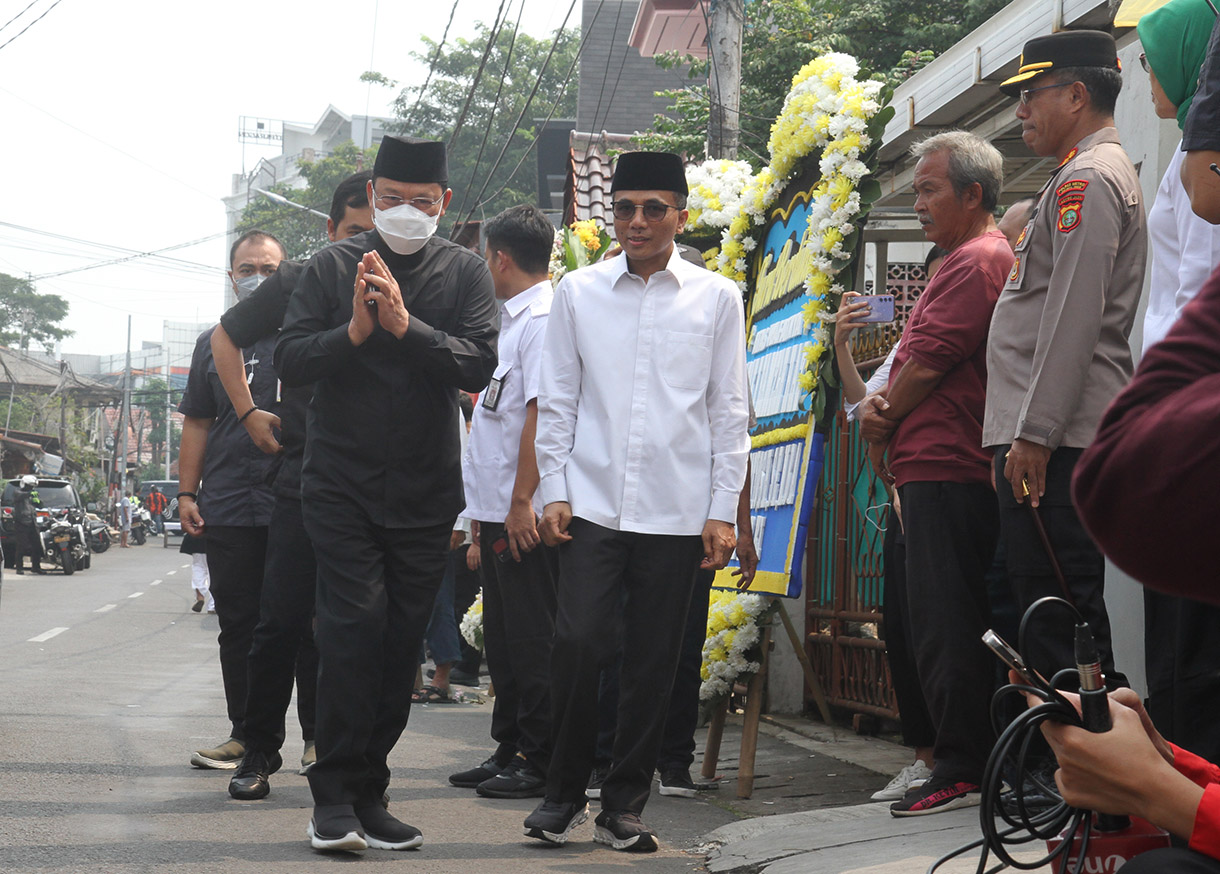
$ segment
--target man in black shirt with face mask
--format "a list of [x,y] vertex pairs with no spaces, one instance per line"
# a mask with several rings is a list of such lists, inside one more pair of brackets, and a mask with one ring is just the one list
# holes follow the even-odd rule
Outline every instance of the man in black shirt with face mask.
[[292,296],[275,354],[276,369],[286,386],[314,383],[302,477],[303,519],[314,545],[318,566],[316,643],[320,656],[316,742],[318,761],[308,774],[315,804],[309,831],[312,846],[319,850],[410,849],[423,843],[419,831],[391,816],[380,802],[390,780],[386,759],[406,724],[417,655],[442,575],[451,532],[463,504],[458,433],[458,389],[476,392],[487,386],[497,363],[498,308],[488,268],[477,254],[433,235],[451,197],[443,143],[388,136],[382,142],[368,189],[376,229],[327,247],[311,259]]

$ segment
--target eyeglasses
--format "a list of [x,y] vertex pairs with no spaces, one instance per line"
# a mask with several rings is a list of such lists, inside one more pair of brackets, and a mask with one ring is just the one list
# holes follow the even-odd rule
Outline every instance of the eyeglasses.
[[1139,61],[1141,65],[1145,72],[1151,72],[1150,66],[1145,53],[1141,52],[1139,56]]
[[406,199],[396,195],[375,195],[375,201],[385,209],[391,209],[405,204],[409,204],[422,212],[426,212],[444,199],[444,195],[434,200],[423,197],[419,197],[411,199]]
[[1073,84],[1072,82],[1063,82],[1060,83],[1028,89],[1024,89],[1019,92],[1019,97],[1021,105],[1028,105],[1031,101],[1033,95],[1040,91],[1064,87]]
[[659,222],[665,218],[669,210],[681,211],[677,207],[662,203],[652,201],[642,204],[636,204],[628,200],[617,200],[612,203],[612,210],[614,217],[618,220],[625,221],[633,219],[637,211],[642,209],[645,219],[650,222]]

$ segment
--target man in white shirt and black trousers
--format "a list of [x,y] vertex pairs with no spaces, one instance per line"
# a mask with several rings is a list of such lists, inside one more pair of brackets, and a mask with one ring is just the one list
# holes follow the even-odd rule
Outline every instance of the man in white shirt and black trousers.
[[674,237],[685,227],[687,188],[682,160],[670,153],[633,152],[620,156],[611,185],[616,237],[626,254],[564,276],[553,301],[543,353],[536,446],[544,511],[540,529],[545,542],[559,544],[559,597],[551,664],[553,747],[545,799],[525,821],[525,835],[560,845],[587,816],[585,791],[593,764],[597,725],[597,679],[600,668],[622,650],[621,687],[613,766],[603,785],[594,839],[620,850],[653,851],[657,837],[639,818],[650,791],[696,570],[723,567],[733,552],[735,509],[744,482],[748,451],[744,316],[740,292],[729,279],[685,262],[675,250]]
[[524,205],[508,208],[484,224],[485,255],[502,311],[496,371],[474,410],[469,444],[462,461],[466,506],[462,517],[472,520],[482,559],[484,640],[495,697],[490,734],[499,747],[482,765],[449,776],[451,785],[475,789],[480,796],[498,798],[540,797],[544,794],[551,744],[549,665],[556,607],[557,554],[555,548],[543,545],[537,530],[539,477],[534,447],[542,347],[553,294],[548,272],[554,237],[553,225],[536,206]]

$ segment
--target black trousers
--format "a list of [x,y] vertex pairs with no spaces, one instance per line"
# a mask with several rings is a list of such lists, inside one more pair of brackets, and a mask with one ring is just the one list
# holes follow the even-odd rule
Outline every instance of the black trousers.
[[[1110,624],[1104,598],[1104,558],[1080,521],[1070,497],[1071,477],[1083,449],[1060,447],[1051,454],[1046,473],[1045,493],[1037,509],[1076,607],[1090,627],[1100,652],[1103,672],[1110,688],[1128,685],[1126,677],[1114,671]],[[1034,524],[1029,506],[1017,504],[1003,474],[1008,444],[996,448],[994,457],[1000,518],[1000,531],[1006,552],[1008,573],[1020,615],[1038,598],[1064,595],[1053,573],[1052,566]],[[1028,656],[1033,667],[1049,678],[1057,671],[1074,665],[1074,619],[1069,611],[1046,608],[1027,629]]]
[[1220,607],[1145,589],[1145,658],[1149,693],[1148,711],[1158,729],[1165,738],[1211,761],[1220,761],[1220,643]]
[[485,583],[483,594],[483,631],[489,671],[496,694],[490,735],[498,742],[497,761],[506,762],[518,751],[543,774],[548,770],[551,749],[550,666],[557,602],[558,550],[542,545],[522,555],[522,562],[498,560],[490,545],[505,533],[503,523],[480,522],[481,557]]
[[270,520],[258,624],[254,630],[248,660],[248,692],[245,721],[247,747],[267,752],[279,751],[285,739],[285,715],[290,704],[294,678],[297,686],[297,709],[304,740],[313,740],[316,715],[318,657],[313,638],[313,623],[317,573],[312,544],[304,527],[300,499],[277,497]]
[[912,641],[920,683],[935,730],[935,777],[940,780],[980,783],[994,739],[989,713],[995,675],[992,656],[980,639],[990,623],[985,578],[995,552],[998,525],[994,494],[989,485],[942,482],[910,482],[899,488],[905,526],[907,589]]
[[[687,614],[680,653],[669,702],[656,768],[661,772],[688,770],[694,760],[694,733],[698,725],[703,645],[706,639],[710,593],[715,576],[715,571],[699,569],[696,574],[695,584]],[[609,767],[612,763],[618,711],[621,656],[602,672],[599,688],[599,727],[595,760],[598,766]]]
[[386,761],[407,723],[419,650],[442,577],[454,520],[427,528],[391,529],[374,525],[359,503],[333,504],[309,500],[303,503],[304,522],[313,544],[318,567],[316,643],[319,655],[316,740],[318,760],[308,776],[316,806],[377,803],[388,786],[390,774]]
[[220,629],[218,639],[222,676],[232,737],[245,742],[245,711],[248,694],[248,660],[254,633],[260,614],[260,603],[269,528],[262,526],[220,526],[208,525],[206,530],[207,554],[211,593],[215,602]]
[[593,765],[598,724],[598,673],[618,655],[618,642],[623,643],[619,706],[612,769],[602,789],[602,809],[641,812],[647,801],[656,764],[687,613],[702,546],[700,537],[619,532],[576,517],[569,528],[573,540],[559,547],[560,572],[558,610],[551,663],[553,752],[546,796],[553,801],[581,803]]
[[920,682],[913,645],[914,631],[911,623],[906,574],[906,536],[896,513],[891,509],[888,515],[883,547],[884,565],[883,595],[884,631],[886,654],[899,711],[904,745],[918,748],[934,746],[936,737],[936,730],[929,713]]
[[15,546],[15,569],[22,570],[23,555],[29,555],[31,559],[31,567],[35,570],[41,570],[40,566],[42,550],[40,537],[36,526],[17,523],[15,527],[15,535],[13,539]]

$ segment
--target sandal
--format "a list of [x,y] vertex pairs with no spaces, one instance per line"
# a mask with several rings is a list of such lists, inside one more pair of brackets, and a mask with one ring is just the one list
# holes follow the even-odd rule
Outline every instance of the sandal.
[[412,692],[412,703],[421,704],[445,704],[454,703],[447,689],[441,689],[433,685],[429,684],[418,690]]

